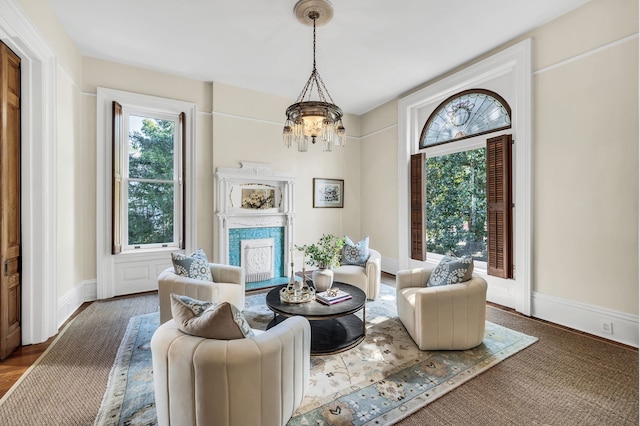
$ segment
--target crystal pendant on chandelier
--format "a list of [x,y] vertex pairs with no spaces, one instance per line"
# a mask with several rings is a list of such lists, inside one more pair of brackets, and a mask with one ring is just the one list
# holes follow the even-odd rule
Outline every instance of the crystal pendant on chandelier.
[[[313,67],[311,75],[295,103],[288,107],[286,111],[287,118],[283,130],[283,142],[288,149],[296,142],[299,152],[307,152],[310,140],[313,145],[319,139],[322,145],[322,150],[326,152],[332,151],[333,146],[346,146],[346,130],[342,123],[343,112],[334,102],[324,84],[316,68],[316,24],[321,25],[329,21],[333,15],[333,9],[328,0],[300,0],[294,8],[294,12],[301,22],[313,25]],[[311,100],[311,96],[315,89],[318,100]]]

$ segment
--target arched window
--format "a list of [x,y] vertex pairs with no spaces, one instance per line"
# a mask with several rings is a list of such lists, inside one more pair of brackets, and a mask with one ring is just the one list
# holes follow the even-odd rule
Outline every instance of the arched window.
[[470,89],[454,95],[445,100],[436,108],[427,121],[422,131],[419,145],[421,149],[499,130],[511,128],[511,109],[507,103],[501,96],[494,92],[482,89]]
[[[420,140],[420,152],[411,156],[411,229],[412,259],[437,261],[446,255],[474,257],[477,266],[488,274],[504,278],[513,278],[513,244],[512,235],[513,223],[511,134],[498,134],[511,127],[510,107],[499,94],[483,89],[471,89],[454,95],[438,105],[425,124]],[[472,137],[486,134],[488,138],[482,144],[481,138],[469,139],[458,144],[453,151],[439,145]]]

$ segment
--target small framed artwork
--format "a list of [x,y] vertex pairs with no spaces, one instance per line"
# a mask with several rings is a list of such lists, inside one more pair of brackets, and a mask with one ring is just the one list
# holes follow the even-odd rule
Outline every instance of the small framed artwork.
[[313,208],[344,208],[344,180],[340,179],[333,179],[313,178]]

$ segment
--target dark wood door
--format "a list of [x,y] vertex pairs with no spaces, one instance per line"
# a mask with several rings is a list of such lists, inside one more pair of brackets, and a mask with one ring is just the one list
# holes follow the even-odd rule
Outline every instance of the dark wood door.
[[21,304],[20,263],[21,240],[20,203],[20,59],[5,45],[0,43],[0,158],[0,253],[2,264],[0,274],[0,360],[4,360],[21,344],[20,309]]

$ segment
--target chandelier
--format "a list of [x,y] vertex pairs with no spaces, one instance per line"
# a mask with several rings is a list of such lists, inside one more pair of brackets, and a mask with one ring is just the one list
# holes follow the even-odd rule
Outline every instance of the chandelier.
[[[317,70],[316,63],[316,25],[322,25],[330,21],[333,15],[333,9],[328,0],[301,0],[294,6],[294,12],[298,20],[308,25],[313,25],[313,64],[312,73],[295,103],[289,106],[286,111],[286,119],[283,131],[283,139],[285,146],[290,148],[295,141],[300,152],[307,152],[310,139],[314,145],[317,139],[321,139],[323,151],[332,151],[333,146],[346,146],[346,131],[342,123],[343,111],[334,102]],[[311,99],[315,90],[316,100]]]

